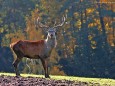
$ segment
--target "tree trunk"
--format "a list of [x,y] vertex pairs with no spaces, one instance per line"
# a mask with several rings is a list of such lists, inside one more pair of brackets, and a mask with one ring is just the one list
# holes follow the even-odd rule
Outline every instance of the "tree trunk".
[[106,51],[106,53],[110,54],[109,53],[109,45],[108,44],[106,31],[104,21],[101,10],[101,6],[99,2],[101,1],[99,0],[97,0],[98,4],[97,2],[98,7],[99,17],[102,31],[102,37],[103,35],[102,40],[103,46]]

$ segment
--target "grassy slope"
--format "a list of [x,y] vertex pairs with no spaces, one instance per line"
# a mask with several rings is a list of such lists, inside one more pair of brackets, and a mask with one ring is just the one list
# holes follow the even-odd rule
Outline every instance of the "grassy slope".
[[[51,75],[51,79],[60,80],[64,80],[62,79],[66,80],[77,81],[86,82],[90,83],[88,84],[91,85],[91,83],[98,83],[102,86],[115,86],[115,80],[114,79],[110,79],[96,78],[90,78],[80,77],[66,76],[57,76]],[[21,76],[26,77],[30,76],[33,77],[42,77],[42,78],[45,76],[41,75],[27,74],[21,74]],[[16,75],[13,73],[0,73],[0,75],[14,76]],[[96,84],[96,86],[97,86],[97,85]]]

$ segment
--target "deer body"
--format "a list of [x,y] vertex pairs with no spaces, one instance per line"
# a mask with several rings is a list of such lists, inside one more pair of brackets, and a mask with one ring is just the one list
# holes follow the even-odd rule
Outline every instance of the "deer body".
[[[23,42],[21,39],[20,41],[16,42],[18,43],[12,44],[14,52],[16,53],[16,50],[19,54],[19,51],[22,55],[21,56],[34,59],[39,57],[44,55],[40,55],[42,54],[41,51],[42,53],[44,49],[45,51],[45,47],[44,40],[34,42],[28,41],[23,40]],[[34,51],[34,52],[33,53],[33,51]]]
[[35,41],[21,40],[17,42],[10,44],[10,47],[14,53],[15,55],[16,53],[16,58],[13,63],[14,69],[15,67],[16,76],[19,76],[20,75],[18,70],[17,67],[22,58],[24,57],[32,59],[40,59],[42,62],[45,72],[45,77],[47,78],[49,77],[48,70],[48,65],[47,58],[50,57],[52,50],[56,45],[56,39],[55,32],[54,30],[52,34],[52,31],[48,33],[47,38],[48,39],[43,40]]
[[50,39],[52,40],[47,39],[49,40],[46,39],[46,40],[33,41],[21,40],[15,43],[11,44],[11,47],[16,54],[16,51],[21,53],[21,58],[22,56],[25,57],[33,59],[44,58],[45,58],[50,56],[51,52],[54,47],[56,43],[55,44],[55,39]]

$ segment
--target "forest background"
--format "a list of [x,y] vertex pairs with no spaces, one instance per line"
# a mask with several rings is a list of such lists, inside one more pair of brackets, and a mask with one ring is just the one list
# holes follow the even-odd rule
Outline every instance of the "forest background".
[[[12,52],[11,51],[9,47],[10,43],[20,40],[36,40],[45,39],[47,34],[44,32],[42,28],[36,28],[36,20],[39,16],[41,21],[41,22],[45,24],[46,22],[51,28],[56,20],[59,24],[63,15],[67,15],[66,23],[61,27],[57,29],[57,46],[53,51],[50,57],[49,68],[50,74],[61,75],[81,76],[86,77],[98,77],[111,78],[115,78],[115,1],[113,0],[0,0],[0,71],[3,72],[14,72],[12,64],[13,60]],[[28,62],[27,62],[31,69],[31,73],[38,74],[43,74],[43,69],[40,61],[39,60],[35,60],[34,59],[33,64],[28,60]],[[25,65],[26,63],[26,59],[23,59],[23,60],[20,65],[21,74],[22,73],[28,73],[29,69],[27,65]]]

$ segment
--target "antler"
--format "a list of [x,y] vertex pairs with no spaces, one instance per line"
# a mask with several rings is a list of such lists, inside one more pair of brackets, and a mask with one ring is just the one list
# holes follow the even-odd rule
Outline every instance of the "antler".
[[43,24],[39,21],[40,19],[38,16],[37,21],[37,25],[42,28],[48,28],[49,26]]
[[58,26],[63,26],[67,17],[67,15],[62,17],[62,22],[60,24],[56,25],[56,20],[54,26],[53,28],[60,27]]

